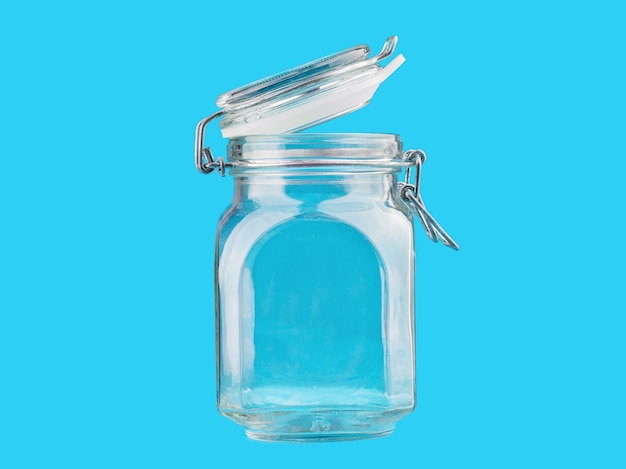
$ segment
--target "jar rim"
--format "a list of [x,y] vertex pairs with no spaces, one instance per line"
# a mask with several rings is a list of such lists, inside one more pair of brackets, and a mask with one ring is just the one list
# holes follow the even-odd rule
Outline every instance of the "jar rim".
[[290,141],[324,139],[333,140],[342,140],[361,139],[365,140],[384,139],[400,139],[399,135],[394,133],[380,133],[358,132],[325,133],[317,132],[296,132],[294,133],[264,134],[239,136],[231,137],[229,141],[261,141],[288,140]]
[[336,164],[377,166],[401,162],[402,158],[402,142],[398,134],[372,133],[294,133],[290,134],[257,135],[234,137],[228,141],[228,160],[240,167],[279,166],[287,166],[291,163],[300,166],[312,165],[319,166]]

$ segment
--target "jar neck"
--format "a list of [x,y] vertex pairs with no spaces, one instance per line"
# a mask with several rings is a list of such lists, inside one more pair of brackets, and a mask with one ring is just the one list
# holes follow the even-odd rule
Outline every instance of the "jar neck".
[[324,172],[332,172],[331,166],[335,168],[335,172],[343,172],[382,171],[401,166],[402,158],[402,143],[397,135],[388,134],[297,134],[265,135],[238,137],[230,140],[227,148],[228,160],[231,165],[231,173],[235,175],[241,172],[266,169],[290,172],[294,170],[305,171],[317,168]]
[[397,172],[366,173],[355,173],[297,176],[297,175],[283,175],[254,173],[245,175],[241,174],[234,178],[235,194],[235,199],[253,200],[258,203],[265,201],[275,204],[279,202],[288,203],[296,203],[304,201],[320,201],[341,198],[380,200],[390,198],[398,183]]
[[267,200],[274,204],[306,201],[313,204],[325,200],[347,197],[376,200],[390,197],[397,184],[397,175],[405,165],[402,156],[402,143],[397,135],[387,134],[288,134],[239,137],[230,140],[228,146],[229,173],[235,178],[235,196],[254,200],[258,203]]

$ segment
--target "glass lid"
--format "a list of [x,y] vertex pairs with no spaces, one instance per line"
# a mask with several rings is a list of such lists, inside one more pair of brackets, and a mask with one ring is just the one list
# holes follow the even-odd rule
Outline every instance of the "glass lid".
[[398,38],[393,36],[387,39],[380,53],[369,58],[370,48],[366,45],[361,45],[344,50],[274,75],[253,82],[223,94],[217,98],[217,104],[222,110],[223,116],[220,125],[223,137],[228,138],[249,135],[275,134],[299,131],[351,112],[367,105],[380,84],[394,72],[406,60],[400,53],[383,68],[379,63],[393,54]]

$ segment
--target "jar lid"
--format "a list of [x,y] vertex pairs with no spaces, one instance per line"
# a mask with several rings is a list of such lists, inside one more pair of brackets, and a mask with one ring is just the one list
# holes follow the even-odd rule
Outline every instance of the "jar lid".
[[397,36],[391,36],[386,41],[380,53],[373,57],[368,57],[371,49],[365,44],[341,51],[240,87],[221,95],[217,99],[217,106],[222,108],[223,117],[220,123],[222,136],[226,138],[248,135],[276,134],[303,130],[354,111],[368,104],[380,84],[394,72],[406,60],[400,53],[383,68],[379,63],[393,54],[397,41]]

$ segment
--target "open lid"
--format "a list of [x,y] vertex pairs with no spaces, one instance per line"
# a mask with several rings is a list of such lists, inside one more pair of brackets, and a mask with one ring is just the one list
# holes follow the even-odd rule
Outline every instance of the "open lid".
[[248,135],[277,134],[302,130],[351,112],[367,105],[380,84],[396,70],[406,59],[399,54],[383,68],[379,62],[393,54],[397,41],[397,36],[391,36],[386,41],[380,53],[368,59],[370,48],[366,45],[356,46],[248,84],[223,94],[217,98],[217,105],[221,108],[223,117],[220,123],[222,136],[226,138]]

